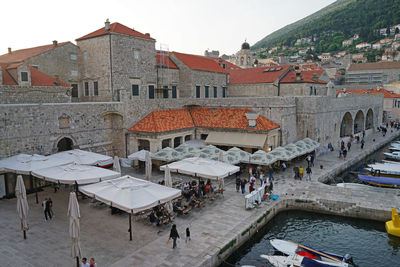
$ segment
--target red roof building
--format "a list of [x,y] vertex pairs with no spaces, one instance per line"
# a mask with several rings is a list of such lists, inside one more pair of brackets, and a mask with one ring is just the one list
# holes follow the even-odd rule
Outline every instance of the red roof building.
[[328,82],[329,81],[321,80],[320,78],[324,73],[326,71],[322,70],[317,70],[301,71],[301,79],[297,80],[296,79],[296,72],[297,71],[293,70],[289,72],[288,72],[284,78],[279,82],[284,83],[310,83],[327,84]]
[[284,76],[285,73],[287,73],[290,67],[289,65],[280,66],[257,68],[253,68],[233,70],[230,71],[230,84],[247,84],[268,83],[272,83],[278,79]]
[[381,88],[376,88],[372,89],[346,89],[345,91],[341,90],[337,90],[337,95],[339,95],[341,93],[350,94],[348,93],[359,94],[383,94],[384,98],[400,98],[400,94],[397,94],[392,91],[389,91],[385,89]]
[[105,28],[106,27],[103,27],[93,32],[76,39],[76,41],[80,41],[86,39],[92,38],[112,33],[116,33],[128,35],[156,41],[154,40],[156,39],[151,38],[149,33],[144,34],[126,26],[122,24],[118,23],[112,23],[109,30],[107,32]]
[[161,110],[153,111],[130,128],[128,131],[150,133],[160,133],[185,129],[196,127],[207,128],[213,128],[237,130],[267,131],[279,128],[279,125],[270,121],[262,116],[258,116],[256,123],[256,127],[248,127],[248,120],[245,114],[251,112],[251,109],[241,108],[197,108],[190,110],[183,109]]
[[157,51],[156,57],[157,63],[158,66],[162,68],[177,69],[179,69],[178,68],[175,63],[171,60],[169,56],[169,52],[165,51]]
[[175,52],[170,53],[173,55],[191,69],[198,70],[213,72],[224,73],[229,73],[213,58],[203,56],[188,54],[181,53]]

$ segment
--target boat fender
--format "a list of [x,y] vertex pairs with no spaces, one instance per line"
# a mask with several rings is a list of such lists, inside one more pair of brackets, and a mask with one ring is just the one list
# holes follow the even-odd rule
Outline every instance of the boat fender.
[[344,262],[347,263],[354,265],[354,263],[351,255],[349,254],[345,254],[343,260],[344,258]]

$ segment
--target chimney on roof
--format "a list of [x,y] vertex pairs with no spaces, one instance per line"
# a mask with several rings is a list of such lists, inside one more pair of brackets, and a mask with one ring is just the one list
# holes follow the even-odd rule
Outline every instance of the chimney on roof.
[[10,47],[8,47],[8,54],[11,54],[12,52],[12,48]]
[[150,33],[145,33],[145,36],[150,37]]
[[259,115],[258,113],[250,112],[251,113],[246,113],[245,115],[248,120],[248,127],[252,127],[253,128],[257,127],[257,125],[256,121]]
[[298,82],[302,80],[302,72],[299,66],[295,66],[296,78],[296,82]]
[[56,47],[58,46],[58,41],[57,40],[53,40],[53,46]]
[[108,17],[105,22],[105,30],[106,32],[110,31],[110,23]]

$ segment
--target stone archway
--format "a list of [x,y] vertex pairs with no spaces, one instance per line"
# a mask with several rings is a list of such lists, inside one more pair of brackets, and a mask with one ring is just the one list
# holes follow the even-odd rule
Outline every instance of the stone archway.
[[374,125],[373,120],[373,113],[372,109],[369,109],[366,116],[365,127],[366,130],[371,129],[373,129]]
[[342,137],[349,136],[353,134],[353,120],[351,114],[348,112],[347,111],[343,117],[341,124],[340,131],[340,137]]
[[69,137],[65,137],[61,139],[60,139],[57,144],[57,152],[59,152],[71,150],[73,149],[73,143],[72,139],[68,138]]
[[364,113],[360,110],[359,110],[356,115],[354,121],[354,134],[358,133],[364,130]]

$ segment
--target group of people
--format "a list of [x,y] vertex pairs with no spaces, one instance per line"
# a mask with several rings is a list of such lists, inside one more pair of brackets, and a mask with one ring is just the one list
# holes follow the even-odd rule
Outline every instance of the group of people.
[[169,222],[170,221],[171,221],[170,215],[168,213],[162,205],[158,205],[154,207],[153,208],[149,216],[149,219],[151,223],[155,223],[158,227],[164,218],[167,218]]
[[52,199],[49,197],[50,198],[45,198],[45,199],[42,203],[42,205],[45,217],[45,221],[51,220],[54,216],[54,213],[52,209],[53,205]]
[[[171,228],[169,237],[167,243],[167,245],[172,238],[173,242],[173,247],[171,248],[175,249],[177,246],[177,239],[180,239],[180,236],[177,229],[176,224],[173,224]],[[191,241],[191,239],[189,225],[188,225],[186,229],[186,236],[185,243],[187,243]]]
[[268,171],[269,173],[268,178],[264,173],[264,172],[260,166],[255,169],[254,171],[250,165],[249,170],[249,181],[248,181],[244,178],[245,177],[241,178],[241,171],[239,171],[236,175],[236,190],[238,193],[240,189],[243,195],[246,191],[246,184],[249,183],[249,191],[250,193],[256,190],[256,184],[257,178],[260,182],[260,186],[265,187],[267,190],[272,191],[273,185],[274,176],[273,175],[273,168],[270,167]]
[[95,260],[94,258],[90,258],[89,264],[87,261],[87,258],[83,257],[85,258],[82,258],[82,260],[81,267],[97,267],[97,263],[96,265]]
[[198,187],[197,182],[193,180],[192,183],[188,182],[185,183],[182,187],[182,194],[188,201],[193,195],[194,194],[196,198],[198,198],[214,193],[214,188],[210,179],[208,179],[206,183],[200,178]]

